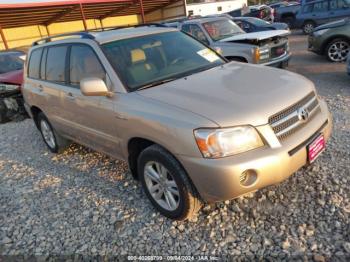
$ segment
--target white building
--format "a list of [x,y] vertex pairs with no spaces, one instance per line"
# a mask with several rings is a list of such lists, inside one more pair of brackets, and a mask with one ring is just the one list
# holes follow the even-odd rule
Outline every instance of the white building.
[[227,12],[241,8],[245,5],[247,5],[247,0],[186,0],[186,11],[187,15],[198,15],[203,16],[216,14],[227,13]]

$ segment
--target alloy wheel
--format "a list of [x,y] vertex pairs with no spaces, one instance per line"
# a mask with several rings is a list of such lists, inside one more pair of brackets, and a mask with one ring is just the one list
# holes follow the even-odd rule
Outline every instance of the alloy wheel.
[[173,177],[169,171],[161,164],[154,161],[150,161],[145,165],[144,172],[144,177],[147,189],[152,197],[157,203],[160,206],[164,209],[168,211],[173,211],[177,209],[179,205],[180,201],[180,193],[177,185]]
[[41,130],[43,137],[45,141],[51,148],[55,148],[56,146],[55,138],[52,130],[49,124],[45,120],[41,120],[40,125]]
[[345,41],[337,41],[339,42],[334,42],[328,49],[328,56],[331,61],[337,62],[341,62],[346,60],[348,54],[350,49],[350,44]]
[[304,31],[307,35],[308,34],[312,33],[314,29],[314,25],[312,23],[308,23],[304,25]]

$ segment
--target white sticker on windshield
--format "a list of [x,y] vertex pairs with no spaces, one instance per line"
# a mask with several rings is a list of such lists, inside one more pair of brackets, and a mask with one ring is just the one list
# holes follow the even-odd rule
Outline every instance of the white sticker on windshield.
[[219,60],[219,58],[217,54],[211,50],[206,48],[206,49],[201,50],[196,53],[205,59],[210,62],[215,62],[213,61]]

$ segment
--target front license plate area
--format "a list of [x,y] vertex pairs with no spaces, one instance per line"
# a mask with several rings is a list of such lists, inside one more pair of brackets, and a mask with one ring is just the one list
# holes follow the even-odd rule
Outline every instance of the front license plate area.
[[323,135],[321,134],[315,138],[307,147],[308,162],[311,163],[315,161],[320,154],[324,151],[325,147],[325,140]]

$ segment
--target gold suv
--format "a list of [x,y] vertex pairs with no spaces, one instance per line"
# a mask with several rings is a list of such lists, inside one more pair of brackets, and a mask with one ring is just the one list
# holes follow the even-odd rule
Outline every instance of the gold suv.
[[302,167],[313,162],[324,149],[331,132],[332,121],[326,103],[317,96],[314,86],[310,81],[294,73],[266,67],[227,61],[193,38],[177,30],[157,25],[146,25],[101,32],[72,34],[66,37],[44,39],[35,43],[31,49],[25,72],[24,95],[26,109],[33,119],[49,149],[56,153],[74,141],[116,158],[127,160],[134,177],[140,180],[146,194],[152,203],[163,215],[175,219],[186,219],[197,212],[203,202],[230,200],[244,194],[282,181]]

